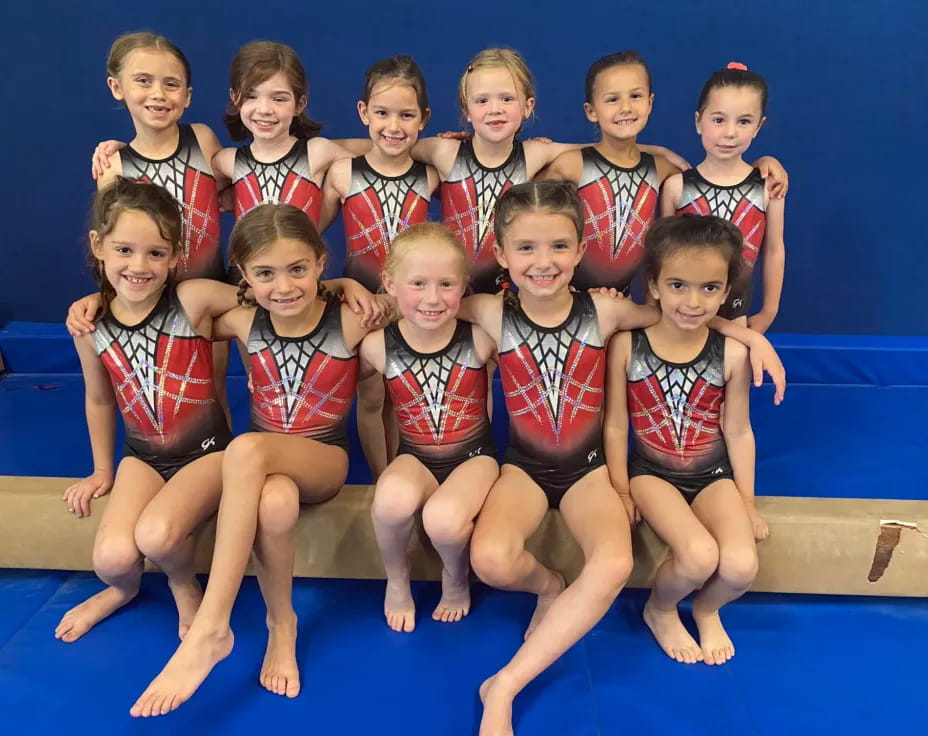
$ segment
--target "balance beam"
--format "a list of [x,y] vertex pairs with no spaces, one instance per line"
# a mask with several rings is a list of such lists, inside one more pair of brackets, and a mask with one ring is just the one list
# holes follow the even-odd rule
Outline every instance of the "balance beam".
[[[769,592],[928,597],[928,501],[778,497],[759,497],[756,503],[770,525],[770,537],[759,545],[760,572],[751,590]],[[0,476],[0,567],[75,570],[92,570],[92,543],[107,497],[94,501],[90,518],[78,519],[69,514],[61,500],[64,489],[76,479]],[[296,556],[294,574],[300,577],[381,579],[385,578],[370,518],[373,487],[348,485],[331,501],[302,509],[295,531]],[[542,562],[574,579],[583,565],[583,557],[558,512],[550,512],[528,545]],[[635,564],[630,587],[648,587],[656,570],[667,554],[666,547],[644,523],[634,532]],[[440,580],[441,564],[418,523],[411,544],[412,575],[415,579]],[[199,572],[208,573],[215,532],[215,520],[210,520],[198,531],[197,564]]]

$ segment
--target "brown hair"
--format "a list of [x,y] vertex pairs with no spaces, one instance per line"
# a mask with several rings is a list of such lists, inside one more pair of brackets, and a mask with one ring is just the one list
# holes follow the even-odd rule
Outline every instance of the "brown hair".
[[460,79],[458,87],[459,103],[462,113],[466,115],[467,105],[467,80],[471,73],[482,69],[503,68],[509,71],[520,90],[526,99],[535,97],[535,89],[533,77],[523,57],[515,50],[503,48],[491,48],[480,52],[472,58]]
[[701,116],[708,104],[708,99],[712,90],[725,87],[746,87],[754,89],[760,95],[761,111],[761,116],[765,116],[768,97],[768,87],[764,78],[756,72],[748,70],[744,65],[733,62],[724,69],[718,70],[707,80],[702,89],[697,104],[697,112]]
[[619,66],[642,66],[647,78],[649,94],[652,90],[650,70],[644,59],[635,50],[627,50],[602,57],[594,62],[589,68],[585,80],[585,102],[592,104],[594,88],[597,76],[607,70]]
[[192,84],[192,75],[189,62],[184,54],[175,44],[165,37],[149,32],[134,32],[121,35],[112,44],[108,55],[106,69],[109,77],[118,77],[122,69],[126,59],[132,51],[139,49],[153,49],[170,53],[178,59],[184,68],[186,77],[186,85],[188,89]]
[[307,139],[320,135],[323,125],[310,119],[304,109],[308,102],[309,88],[306,73],[301,61],[293,48],[284,44],[267,41],[255,41],[242,46],[233,58],[230,69],[230,86],[233,98],[228,105],[224,114],[224,121],[232,139],[238,141],[250,139],[252,135],[241,120],[240,108],[247,95],[259,85],[277,73],[283,73],[291,87],[298,107],[303,106],[303,111],[292,119],[289,134]]
[[[248,262],[252,260],[271,244],[280,239],[285,238],[300,241],[312,250],[317,261],[324,263],[327,257],[326,247],[316,227],[304,211],[289,204],[265,204],[252,209],[238,220],[232,230],[229,241],[229,260],[244,274]],[[239,283],[238,299],[240,304],[254,306],[256,301],[244,295],[249,286],[243,276]],[[329,297],[320,281],[319,286],[319,294],[325,298]]]
[[[172,257],[181,252],[183,227],[180,211],[176,201],[167,190],[158,185],[117,176],[112,183],[97,193],[94,198],[91,211],[91,229],[96,232],[97,241],[100,242],[113,231],[121,214],[127,211],[137,211],[148,215],[156,224],[162,237],[170,243]],[[116,295],[115,289],[106,277],[103,261],[94,254],[92,242],[90,253],[93,272],[101,293],[103,315],[108,314],[110,302]]]
[[368,103],[374,87],[385,82],[397,82],[411,86],[417,96],[417,103],[424,122],[428,120],[429,114],[429,104],[425,80],[420,68],[410,55],[396,55],[379,61],[372,65],[365,73],[365,82],[362,101]]
[[429,246],[440,244],[452,249],[459,258],[461,266],[462,285],[466,288],[470,275],[470,262],[465,249],[459,238],[441,223],[428,222],[414,225],[398,233],[392,240],[382,272],[392,277],[407,254],[416,247]]
[[742,234],[734,224],[719,217],[685,214],[681,216],[672,216],[659,219],[649,230],[645,239],[643,265],[646,282],[657,283],[664,260],[680,251],[685,250],[713,249],[720,253],[728,265],[727,282],[730,286],[739,274],[743,244]]
[[[519,184],[512,187],[499,198],[495,211],[494,230],[497,246],[502,250],[506,231],[518,215],[527,212],[541,211],[552,214],[561,214],[569,218],[574,226],[579,243],[583,241],[584,225],[584,216],[576,185],[570,182],[546,180]],[[518,302],[511,289],[507,288],[503,298],[514,305]],[[510,282],[508,272],[504,269],[504,282]]]

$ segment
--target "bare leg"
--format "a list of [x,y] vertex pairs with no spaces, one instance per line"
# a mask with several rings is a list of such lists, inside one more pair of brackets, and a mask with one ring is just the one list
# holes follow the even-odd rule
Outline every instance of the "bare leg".
[[415,626],[415,607],[411,592],[408,553],[408,547],[416,513],[437,487],[435,479],[422,463],[411,455],[405,454],[396,458],[378,479],[371,511],[374,529],[387,576],[384,612],[388,626],[395,631],[412,632]]
[[721,480],[708,486],[698,495],[693,504],[693,511],[718,543],[719,555],[718,569],[695,598],[693,604],[693,614],[700,636],[700,643],[706,664],[722,664],[735,655],[735,649],[720,620],[719,608],[739,597],[749,588],[757,573],[758,561],[752,525],[737,487],[731,480]]
[[132,715],[145,717],[170,712],[189,699],[216,664],[228,655],[233,646],[233,636],[229,626],[229,619],[256,536],[259,499],[267,477],[276,474],[286,475],[296,482],[304,499],[326,500],[341,488],[347,473],[347,455],[342,449],[297,436],[268,433],[249,433],[238,437],[227,448],[222,468],[223,492],[218,515],[216,540],[209,582],[203,601],[183,642],[164,668],[129,711]]
[[173,476],[144,510],[135,528],[135,541],[142,554],[156,563],[165,573],[178,610],[179,624],[179,637],[183,639],[202,600],[202,590],[195,574],[195,540],[193,534],[196,528],[218,508],[221,490],[221,468],[223,453],[219,452],[207,455],[191,462]]
[[357,422],[358,433],[363,452],[371,471],[373,481],[376,482],[388,465],[388,454],[386,433],[383,417],[385,397],[385,388],[383,376],[376,374],[358,382]]
[[474,527],[474,520],[484,503],[490,488],[498,477],[499,471],[496,461],[490,457],[475,457],[461,464],[432,495],[423,507],[423,521],[426,532],[443,561],[442,586],[442,597],[432,615],[433,620],[445,622],[457,622],[468,614],[470,609],[469,544]]
[[480,694],[484,707],[479,736],[508,736],[512,734],[512,704],[515,697],[524,687],[572,646],[600,620],[625,584],[632,567],[631,538],[627,515],[621,502],[610,483],[605,467],[589,472],[571,488],[561,501],[561,510],[566,523],[583,550],[586,563],[578,578],[555,599],[533,633],[506,666],[481,685]]
[[298,696],[300,689],[299,672],[296,657],[297,617],[292,604],[292,577],[294,558],[293,527],[299,515],[300,507],[299,489],[293,480],[284,475],[272,475],[267,479],[261,493],[256,540],[254,548],[258,582],[267,607],[268,642],[259,678],[261,685],[271,692],[292,698]]
[[134,528],[145,507],[163,486],[164,481],[152,468],[136,458],[124,458],[118,468],[110,498],[104,512],[94,540],[93,559],[95,573],[108,587],[70,610],[64,615],[55,630],[55,638],[67,643],[74,642],[102,620],[137,596],[143,568],[143,558],[134,541]]
[[654,476],[640,476],[630,479],[631,494],[643,517],[653,529],[670,547],[670,557],[659,566],[652,587],[652,592],[644,611],[644,619],[659,645],[668,656],[681,663],[694,663],[703,660],[702,649],[683,625],[677,607],[680,601],[709,578],[714,572],[718,562],[718,549],[713,538],[697,518],[679,491],[667,482]]
[[552,602],[564,589],[564,579],[560,574],[541,565],[535,557],[525,549],[525,541],[538,528],[548,509],[548,501],[542,490],[524,471],[512,465],[502,465],[499,479],[492,487],[477,521],[471,544],[471,564],[478,577],[487,584],[500,589],[531,592],[537,596],[536,610],[526,635],[540,622]]

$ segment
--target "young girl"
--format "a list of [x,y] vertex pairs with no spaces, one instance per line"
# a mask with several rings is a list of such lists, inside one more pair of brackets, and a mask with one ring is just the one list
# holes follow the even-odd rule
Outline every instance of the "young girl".
[[[376,63],[366,71],[363,97],[358,103],[358,112],[362,122],[369,127],[371,147],[368,154],[335,162],[326,180],[321,230],[326,228],[342,207],[346,247],[345,275],[358,281],[372,292],[381,290],[380,276],[393,238],[406,227],[427,221],[430,196],[439,183],[434,168],[413,160],[410,153],[430,115],[425,81],[418,65],[410,56],[394,56]],[[359,384],[358,429],[363,451],[376,481],[394,454],[396,430],[393,414],[385,396],[384,381],[380,375],[371,375]]]
[[[652,327],[618,335],[609,347],[610,373],[605,431],[609,471],[616,489],[631,495],[642,516],[671,549],[671,557],[659,567],[643,618],[666,654],[679,662],[721,664],[734,656],[734,648],[719,619],[719,608],[747,591],[757,571],[756,541],[767,537],[767,526],[753,502],[755,445],[749,417],[749,373],[744,346],[708,327],[736,280],[742,248],[742,234],[731,224],[717,217],[689,216],[663,219],[651,229],[646,241],[645,272],[649,291],[661,308],[661,320]],[[701,585],[692,607],[700,641],[698,645],[682,624],[677,608],[679,601]],[[631,461],[625,466],[629,415],[635,440]]]
[[[662,215],[689,213],[719,216],[734,223],[744,236],[742,264],[737,281],[731,284],[731,293],[719,312],[720,316],[737,320],[762,333],[768,329],[778,312],[784,274],[785,251],[784,238],[784,201],[774,195],[757,170],[745,162],[742,157],[766,119],[767,87],[764,78],[733,61],[726,69],[715,72],[705,84],[700,95],[695,116],[696,128],[706,151],[706,158],[699,166],[667,180],[661,201]],[[763,305],[758,313],[748,318],[751,296],[753,267],[763,247]]]
[[[484,707],[480,734],[512,733],[511,708],[516,694],[580,638],[601,618],[625,583],[632,566],[629,518],[606,470],[601,429],[607,339],[618,330],[656,323],[657,308],[640,306],[600,294],[572,293],[568,287],[583,253],[583,213],[574,186],[562,181],[516,185],[502,196],[496,216],[497,257],[520,293],[475,296],[461,309],[497,341],[502,383],[511,422],[509,447],[500,474],[480,514],[472,541],[472,566],[481,579],[494,587],[534,592],[539,600],[522,647],[508,664],[479,688]],[[524,546],[550,507],[558,508],[583,550],[586,562],[579,578],[566,588],[563,576],[540,565]],[[756,344],[770,350],[766,340],[741,328]],[[779,362],[767,352],[769,365]]]
[[[175,287],[172,273],[182,254],[182,223],[175,200],[162,187],[118,177],[97,195],[93,206],[90,246],[102,295],[103,312],[92,335],[75,338],[86,385],[86,412],[95,468],[93,474],[68,488],[63,497],[70,511],[80,517],[89,515],[91,500],[113,490],[96,535],[93,552],[94,570],[109,587],[65,614],[54,633],[57,639],[71,643],[138,594],[144,556],[154,561],[165,572],[178,609],[180,637],[184,636],[202,596],[194,574],[192,530],[219,505],[221,453],[232,438],[215,394],[210,336],[212,317],[235,306],[233,287],[205,281],[187,281]],[[118,406],[127,431],[124,456],[113,478],[114,407]]]
[[[644,238],[656,215],[661,184],[670,176],[681,172],[662,155],[645,152],[637,142],[637,137],[647,124],[654,100],[649,69],[637,51],[625,51],[600,58],[590,66],[586,76],[584,112],[589,120],[599,127],[600,143],[563,153],[543,173],[544,178],[566,180],[577,184],[585,216],[584,238],[588,249],[576,272],[574,285],[581,290],[597,287],[610,287],[626,294],[643,256]],[[785,181],[785,173],[774,159],[761,159],[763,176],[770,174],[772,187],[779,181]]]
[[437,621],[454,622],[468,614],[470,606],[468,546],[475,518],[499,473],[487,410],[487,375],[484,367],[495,345],[481,328],[455,319],[468,281],[468,258],[459,240],[441,224],[421,224],[404,231],[395,238],[387,258],[383,279],[386,292],[395,298],[402,319],[366,337],[361,348],[362,361],[385,377],[400,429],[399,453],[377,482],[372,510],[373,522],[387,576],[384,610],[388,625],[396,631],[413,631],[415,624],[415,608],[410,589],[407,549],[416,513],[421,509],[425,530],[443,561],[442,598],[431,616]]
[[216,170],[233,182],[236,219],[258,205],[266,203],[287,203],[302,209],[318,226],[322,207],[322,182],[331,165],[338,159],[350,157],[351,153],[336,143],[318,136],[322,126],[307,117],[308,81],[301,60],[289,45],[259,40],[243,46],[234,57],[230,69],[230,105],[224,117],[231,139],[238,141],[252,139],[251,143],[235,148],[224,148],[212,159]]
[[294,698],[301,688],[295,654],[297,622],[291,599],[293,556],[292,529],[302,503],[317,503],[333,497],[345,482],[348,468],[346,420],[354,397],[358,367],[356,349],[367,331],[356,314],[320,290],[319,279],[326,257],[323,241],[305,213],[289,205],[264,205],[249,212],[237,222],[230,240],[230,257],[243,273],[240,295],[250,286],[257,306],[236,308],[217,322],[217,330],[246,342],[251,358],[253,431],[235,438],[227,449],[222,468],[223,494],[218,516],[216,540],[209,582],[203,601],[180,648],[131,709],[132,716],[161,715],[177,708],[195,692],[215,664],[229,654],[234,643],[228,619],[253,545],[255,549],[260,587],[268,608],[269,642],[259,681],[272,692]]

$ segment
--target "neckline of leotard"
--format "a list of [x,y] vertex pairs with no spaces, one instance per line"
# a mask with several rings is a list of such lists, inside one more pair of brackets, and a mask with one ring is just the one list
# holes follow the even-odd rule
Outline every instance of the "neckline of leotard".
[[186,132],[190,125],[178,123],[178,142],[175,151],[167,157],[156,159],[145,156],[132,147],[131,144],[125,147],[134,156],[146,162],[155,164],[167,162],[178,156],[186,141]]
[[393,337],[397,340],[403,349],[418,358],[426,359],[437,358],[442,356],[450,350],[459,340],[462,337],[464,329],[471,327],[470,323],[465,322],[461,320],[457,320],[457,324],[453,333],[447,344],[443,347],[433,352],[421,352],[410,346],[400,330],[398,321],[388,324],[388,329]]
[[690,170],[695,173],[693,174],[705,183],[717,189],[727,190],[734,189],[742,186],[755,176],[760,171],[754,166],[744,179],[734,184],[728,185],[722,185],[713,182],[700,173],[698,169],[699,168],[695,167]]
[[664,358],[655,351],[652,345],[645,329],[641,329],[640,331],[644,338],[648,350],[652,355],[663,363],[674,368],[683,369],[691,367],[705,358],[711,347],[714,339],[714,335],[719,333],[715,330],[709,327],[706,339],[703,346],[695,357],[689,361],[683,362],[675,362]]
[[388,175],[381,172],[377,169],[367,160],[366,155],[360,155],[354,158],[359,159],[363,162],[364,166],[381,179],[387,181],[399,181],[405,179],[412,172],[421,165],[420,162],[414,160],[406,171],[398,175]]
[[540,332],[549,333],[555,333],[563,329],[576,315],[580,308],[581,298],[590,296],[587,294],[573,294],[573,302],[569,312],[562,322],[555,326],[551,327],[542,326],[533,321],[527,314],[522,307],[520,302],[516,311],[522,320],[526,323],[533,329]]
[[514,140],[511,152],[504,162],[495,167],[490,167],[483,164],[479,159],[474,149],[472,139],[462,142],[462,146],[468,146],[470,157],[477,166],[482,170],[486,172],[494,172],[499,171],[511,164],[517,155],[522,149],[522,142],[519,140]]
[[279,335],[274,327],[270,311],[263,308],[259,307],[264,313],[268,329],[273,337],[279,341],[288,342],[301,342],[312,338],[322,329],[327,320],[331,309],[336,308],[340,308],[340,304],[334,300],[329,300],[326,304],[317,324],[314,328],[304,335],[292,337]]
[[635,166],[627,167],[616,164],[611,161],[596,149],[595,146],[588,146],[583,149],[591,151],[592,155],[605,165],[616,170],[626,172],[633,172],[643,167],[647,167],[650,163],[649,159],[654,159],[650,154],[639,150],[640,160]]
[[251,148],[251,143],[244,146],[249,156],[255,164],[268,167],[280,165],[284,161],[293,155],[297,148],[301,145],[306,146],[307,143],[305,139],[298,138],[286,153],[276,160],[271,162],[265,162],[257,159]]

